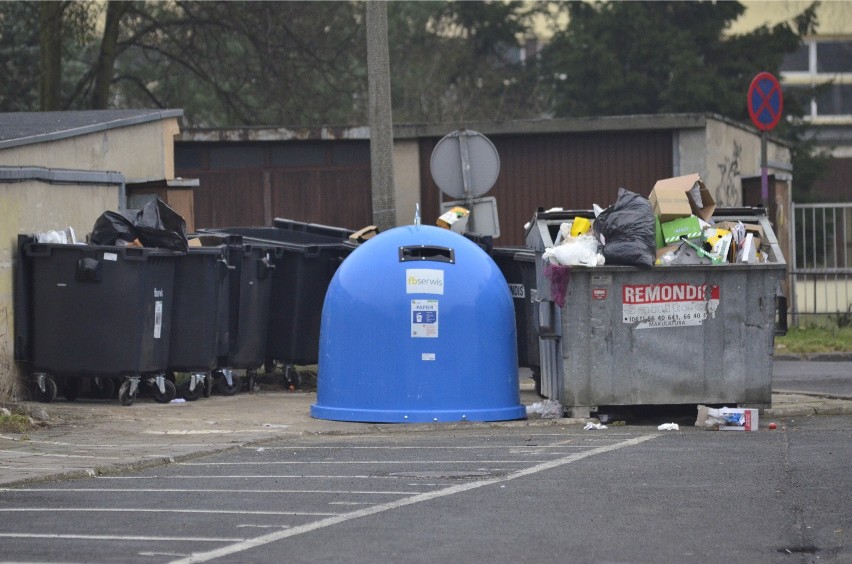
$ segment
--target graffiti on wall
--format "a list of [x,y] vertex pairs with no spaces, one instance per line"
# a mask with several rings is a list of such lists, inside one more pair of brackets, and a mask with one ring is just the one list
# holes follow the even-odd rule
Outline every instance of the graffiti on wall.
[[738,181],[740,174],[740,162],[742,154],[742,145],[735,140],[733,143],[733,148],[731,156],[725,156],[723,163],[717,163],[720,173],[720,180],[715,198],[717,204],[725,206],[735,206],[739,204],[740,200],[740,196],[738,188]]

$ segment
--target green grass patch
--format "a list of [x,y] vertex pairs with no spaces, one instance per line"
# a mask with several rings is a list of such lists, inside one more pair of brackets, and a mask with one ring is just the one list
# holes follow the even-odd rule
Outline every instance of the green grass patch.
[[852,327],[814,328],[790,328],[786,336],[775,337],[775,349],[777,353],[805,354],[810,353],[843,352],[852,352]]
[[23,433],[31,429],[32,426],[28,417],[20,414],[0,414],[0,432],[11,433]]

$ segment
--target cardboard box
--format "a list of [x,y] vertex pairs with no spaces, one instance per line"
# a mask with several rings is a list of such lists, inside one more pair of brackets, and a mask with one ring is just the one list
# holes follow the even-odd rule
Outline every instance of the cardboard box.
[[[743,223],[746,233],[752,233],[757,242],[757,246],[760,246],[765,238],[764,232],[762,228],[759,224]],[[716,223],[715,227],[727,230],[733,230],[733,227],[737,225],[738,222],[724,221]]]
[[[760,251],[765,236],[762,227],[758,224],[750,224],[742,223],[746,235],[752,234],[752,240],[750,245],[753,249],[755,254]],[[739,258],[743,250],[745,239],[737,241],[735,238],[732,245],[729,254],[729,262],[740,262]],[[724,221],[716,224],[715,227],[722,229],[733,231],[739,222]]]
[[759,424],[759,410],[752,408],[721,408],[719,411],[726,416],[730,415],[737,417],[739,424],[733,424],[723,425],[718,428],[724,431],[757,431]]
[[379,230],[377,226],[373,225],[369,225],[355,232],[349,236],[349,240],[358,243],[362,243],[369,239],[378,234]]
[[459,233],[463,233],[466,227],[470,213],[468,209],[458,206],[456,206],[441,215],[436,222],[437,226]]
[[662,224],[679,218],[686,217],[692,214],[691,208],[685,192],[680,185],[673,185],[665,181],[660,181],[656,183],[649,196],[649,202],[651,203],[654,213],[659,219]]
[[696,173],[662,180],[656,183],[649,196],[649,200],[656,214],[662,223],[691,215],[699,217],[708,222],[717,206],[709,191],[700,179],[700,175]]
[[661,227],[664,243],[667,245],[676,243],[683,238],[692,239],[702,238],[703,232],[697,217],[690,215],[690,216],[661,223]]
[[711,430],[744,431],[757,431],[759,426],[759,410],[754,408],[731,408],[723,407],[718,409],[712,408],[702,405],[697,405],[697,413],[696,426]]

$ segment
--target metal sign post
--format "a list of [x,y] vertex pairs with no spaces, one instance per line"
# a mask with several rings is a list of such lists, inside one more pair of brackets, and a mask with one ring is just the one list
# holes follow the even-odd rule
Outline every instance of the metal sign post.
[[[436,144],[430,160],[430,168],[433,178],[443,194],[460,201],[451,203],[455,205],[464,204],[469,211],[468,232],[473,234],[499,236],[499,227],[496,220],[496,200],[492,198],[482,198],[493,186],[497,179],[500,169],[500,160],[496,149],[489,139],[480,133],[472,130],[461,129],[449,133]],[[477,213],[482,214],[478,229],[476,223]],[[446,203],[442,202],[442,209]]]
[[753,123],[761,132],[761,198],[763,207],[768,210],[769,193],[768,182],[767,132],[775,127],[781,118],[783,107],[783,94],[779,83],[773,75],[767,72],[761,72],[753,78],[748,91],[748,111]]
[[475,219],[475,215],[473,212],[473,197],[471,191],[471,169],[468,145],[468,135],[465,129],[457,132],[459,144],[464,195],[467,209],[471,211],[469,219],[469,231],[476,234]]

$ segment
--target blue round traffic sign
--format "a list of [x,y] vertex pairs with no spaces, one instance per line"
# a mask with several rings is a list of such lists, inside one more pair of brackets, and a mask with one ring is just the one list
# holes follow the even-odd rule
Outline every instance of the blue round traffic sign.
[[771,73],[761,72],[755,76],[750,85],[748,92],[748,111],[753,123],[758,129],[765,131],[773,129],[779,122],[783,107],[783,96],[779,82]]

